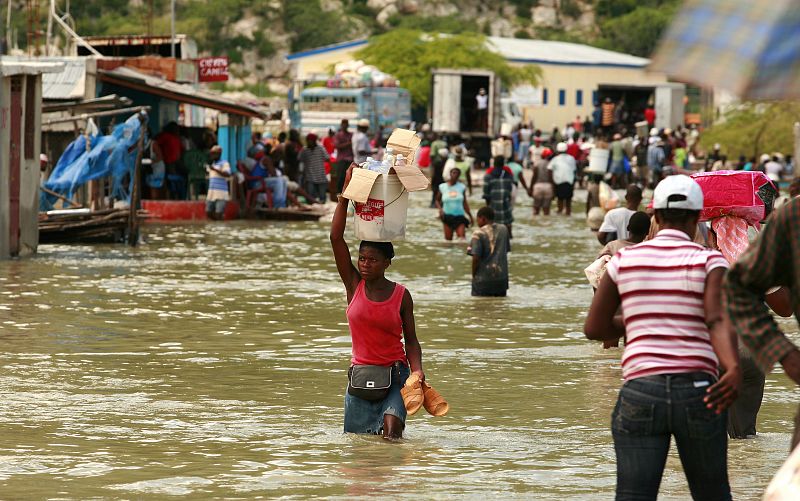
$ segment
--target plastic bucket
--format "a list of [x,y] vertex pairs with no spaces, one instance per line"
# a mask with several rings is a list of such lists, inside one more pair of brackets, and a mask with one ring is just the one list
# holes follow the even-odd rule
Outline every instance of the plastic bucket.
[[585,172],[604,174],[608,171],[608,164],[610,151],[606,149],[592,148],[589,153],[589,165]]
[[355,237],[360,240],[387,242],[400,239],[404,239],[407,219],[408,197],[408,192],[395,174],[383,175],[378,176],[373,185],[366,203],[356,203],[354,218]]

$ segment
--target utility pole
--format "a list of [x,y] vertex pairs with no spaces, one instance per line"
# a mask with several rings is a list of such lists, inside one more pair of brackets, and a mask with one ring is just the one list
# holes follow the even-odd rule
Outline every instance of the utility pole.
[[53,55],[51,44],[52,44],[52,16],[55,11],[55,6],[54,4],[55,0],[50,0],[50,7],[48,10],[48,15],[46,33],[45,46],[45,55],[49,56]]
[[175,45],[175,14],[176,0],[171,0],[171,30],[170,49],[171,57],[175,58],[176,54]]
[[11,50],[12,39],[11,30],[11,24],[12,0],[8,0],[7,5],[6,28],[6,50],[9,51]]

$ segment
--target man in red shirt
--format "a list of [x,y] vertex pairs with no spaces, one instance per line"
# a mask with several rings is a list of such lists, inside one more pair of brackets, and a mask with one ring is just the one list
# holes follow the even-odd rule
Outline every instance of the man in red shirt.
[[171,199],[184,200],[186,197],[187,177],[180,163],[183,150],[179,133],[179,127],[177,123],[173,121],[166,124],[161,132],[157,135],[155,139],[161,150],[167,176],[167,184]]
[[653,127],[655,123],[656,115],[655,109],[654,109],[652,105],[648,105],[644,112],[644,117],[649,127]]
[[352,142],[353,134],[348,130],[350,122],[346,119],[342,119],[340,129],[334,136],[334,143],[337,155],[336,156],[337,160],[331,177],[334,181],[333,185],[334,191],[331,195],[332,197],[342,192],[345,178],[345,174],[350,165],[354,160],[354,156]]

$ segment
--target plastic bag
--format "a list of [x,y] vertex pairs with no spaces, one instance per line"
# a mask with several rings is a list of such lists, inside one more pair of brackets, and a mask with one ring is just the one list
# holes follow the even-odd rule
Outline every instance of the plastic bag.
[[619,203],[619,198],[615,191],[610,187],[611,186],[602,180],[599,184],[599,197],[600,205],[604,210],[608,211],[617,207]]

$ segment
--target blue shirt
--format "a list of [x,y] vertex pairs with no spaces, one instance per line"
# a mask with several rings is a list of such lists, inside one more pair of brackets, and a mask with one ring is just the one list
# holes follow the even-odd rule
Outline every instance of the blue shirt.
[[507,165],[511,170],[513,174],[513,178],[515,185],[519,182],[520,175],[522,174],[523,168],[519,163],[515,162],[508,162]]
[[439,189],[442,199],[442,207],[445,215],[456,216],[465,216],[463,205],[466,187],[463,183],[457,182],[452,186],[447,183],[442,183],[439,185]]

